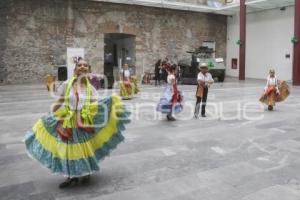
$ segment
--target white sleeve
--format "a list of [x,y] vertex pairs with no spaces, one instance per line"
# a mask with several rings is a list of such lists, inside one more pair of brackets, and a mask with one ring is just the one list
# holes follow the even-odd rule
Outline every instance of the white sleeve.
[[168,75],[167,80],[168,83],[171,84],[173,82],[171,81],[175,79],[175,76],[171,74],[172,75]]
[[197,81],[200,82],[198,81],[203,81],[203,77],[204,78],[201,73],[198,73]]
[[269,75],[267,78],[267,82],[265,87],[264,90],[266,92],[268,88],[269,84]]
[[126,77],[130,77],[130,71],[128,69],[126,72],[125,70],[125,75]]
[[270,77],[268,75],[267,80],[266,87],[270,86],[269,85]]

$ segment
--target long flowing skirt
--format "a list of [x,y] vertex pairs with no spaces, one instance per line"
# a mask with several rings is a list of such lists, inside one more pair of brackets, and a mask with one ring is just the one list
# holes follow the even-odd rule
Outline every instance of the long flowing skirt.
[[138,85],[138,80],[136,76],[132,76],[130,79],[133,84],[134,90],[134,94],[136,94],[140,91]]
[[134,93],[134,84],[128,81],[129,82],[120,82],[120,96],[124,99],[131,99],[133,97]]
[[180,113],[183,109],[182,101],[180,101],[172,102],[173,97],[173,93],[170,85],[168,84],[164,91],[163,96],[161,97],[159,102],[157,106],[157,111],[162,113],[164,114],[168,114],[172,113],[175,114]]
[[78,128],[72,128],[72,136],[67,140],[62,140],[56,129],[58,125],[58,120],[52,113],[43,117],[33,126],[32,130],[28,131],[25,137],[25,142],[27,151],[31,157],[35,159],[44,166],[50,169],[52,173],[61,174],[68,177],[79,177],[90,174],[99,170],[99,162],[107,156],[108,156],[111,151],[116,148],[118,144],[124,140],[124,138],[121,132],[125,129],[125,124],[129,122],[129,113],[121,102],[120,98],[116,96],[112,96],[98,101],[98,109],[96,114],[93,118],[95,130],[92,134],[83,130]]
[[279,88],[278,86],[279,91],[279,95],[276,94],[276,92],[275,88],[273,88],[269,87],[267,93],[268,94],[263,94],[259,100],[263,103],[267,105],[269,105],[274,106],[276,102],[281,102],[285,100],[289,95],[290,94],[289,87],[285,81],[280,81]]

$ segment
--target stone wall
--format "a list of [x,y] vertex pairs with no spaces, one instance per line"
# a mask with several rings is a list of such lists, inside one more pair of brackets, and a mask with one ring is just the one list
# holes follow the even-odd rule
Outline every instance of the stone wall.
[[4,0],[3,6],[9,7],[7,13],[0,12],[1,29],[0,38],[1,45],[0,70],[2,83],[15,83],[38,82],[44,79],[46,74],[54,71],[54,65],[62,65],[66,63],[66,47],[73,47],[85,48],[86,56],[96,72],[103,73],[104,51],[104,33],[126,33],[136,35],[136,64],[138,73],[142,74],[142,67],[151,71],[156,60],[168,56],[175,61],[188,55],[186,51],[199,46],[205,40],[216,40],[216,56],[226,57],[226,16],[145,7],[94,2],[90,2],[83,0]]
[[10,5],[11,2],[9,1],[0,1],[0,84],[3,83],[7,76],[7,66],[4,62],[4,57],[5,51],[7,48],[6,38],[8,37],[8,27],[7,23],[8,19],[8,12]]
[[62,1],[44,1],[14,0],[10,0],[9,12],[6,17],[7,19],[7,28],[6,47],[2,58],[6,73],[3,82],[6,83],[24,83],[39,82],[44,79],[47,73],[51,73],[53,70],[53,66],[49,55],[53,55],[57,61],[55,64],[65,64],[65,57],[64,55],[66,50],[65,37],[66,12]]

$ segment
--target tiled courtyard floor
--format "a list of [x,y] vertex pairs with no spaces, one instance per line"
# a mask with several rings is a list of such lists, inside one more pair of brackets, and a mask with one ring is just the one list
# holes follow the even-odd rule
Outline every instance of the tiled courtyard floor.
[[51,174],[27,156],[22,140],[26,131],[30,129],[36,120],[48,112],[53,98],[49,97],[44,85],[20,85],[0,86],[0,181],[0,200],[35,199],[44,199],[75,200],[79,199],[124,200],[300,200],[300,87],[291,87],[291,94],[285,102],[278,104],[273,112],[267,111],[258,101],[266,81],[251,80],[240,82],[230,79],[224,83],[216,83],[209,91],[208,118],[192,119],[194,101],[195,86],[179,86],[185,95],[185,110],[177,116],[177,122],[168,122],[164,117],[157,114],[154,109],[164,87],[142,86],[140,94],[130,101],[124,101],[132,110],[132,120],[124,134],[126,139],[112,154],[101,163],[101,171],[93,175],[89,186],[78,186],[64,190],[58,189],[58,185],[65,178]]

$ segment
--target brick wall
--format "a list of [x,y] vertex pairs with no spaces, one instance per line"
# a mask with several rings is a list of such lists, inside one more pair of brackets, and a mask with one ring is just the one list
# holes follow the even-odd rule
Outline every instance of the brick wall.
[[53,72],[53,65],[66,64],[66,47],[78,47],[85,48],[86,56],[96,72],[103,73],[104,51],[104,33],[127,33],[136,35],[136,64],[138,73],[142,73],[142,64],[147,69],[152,70],[155,61],[166,56],[176,60],[188,55],[186,51],[199,46],[205,40],[216,40],[216,56],[226,57],[226,16],[145,7],[94,2],[90,2],[82,0],[4,0],[0,9],[6,11],[0,13],[1,30],[0,37],[1,46],[0,53],[0,82],[5,83],[41,82],[46,74]]

